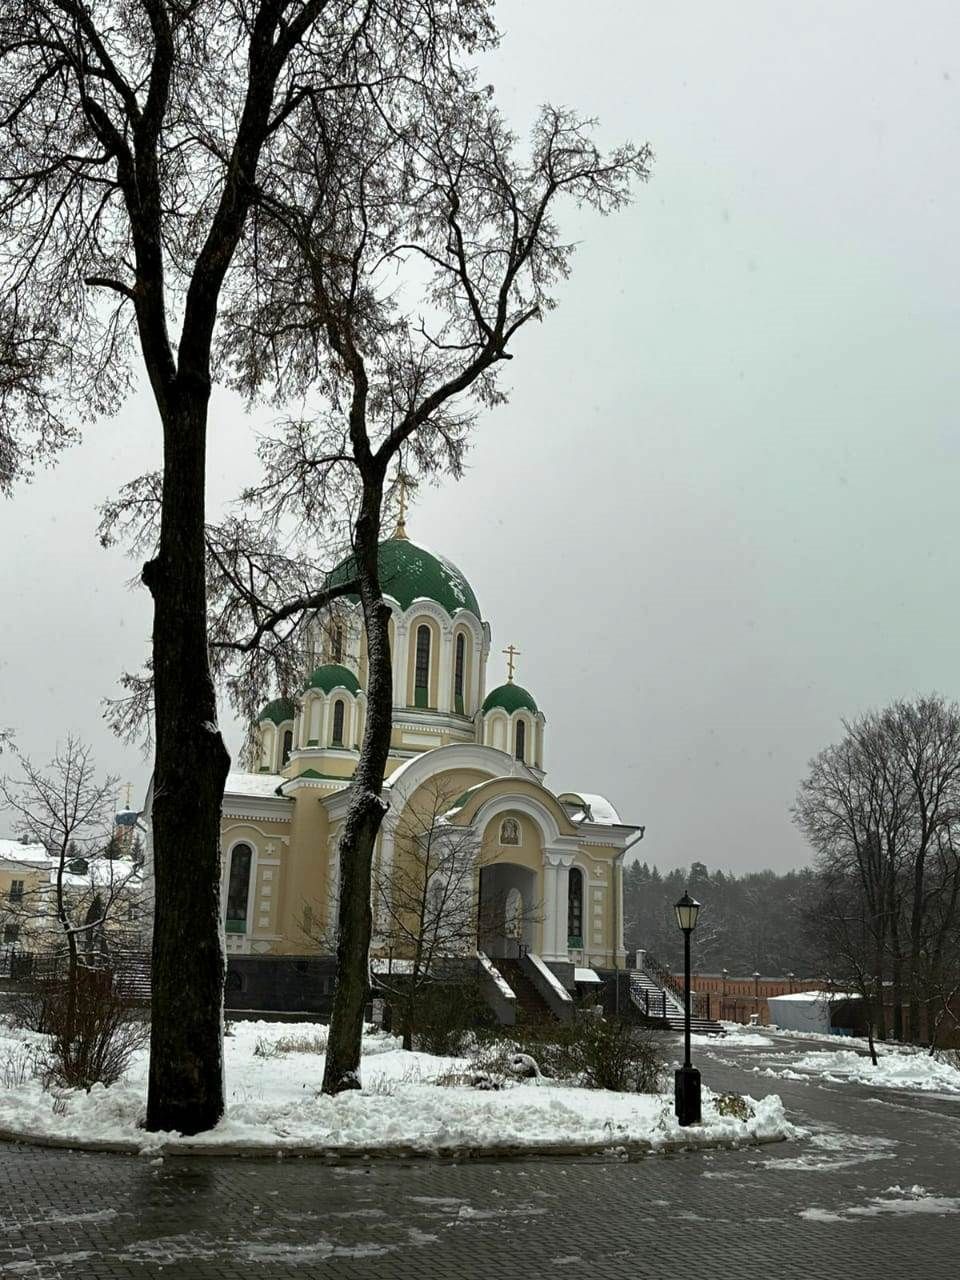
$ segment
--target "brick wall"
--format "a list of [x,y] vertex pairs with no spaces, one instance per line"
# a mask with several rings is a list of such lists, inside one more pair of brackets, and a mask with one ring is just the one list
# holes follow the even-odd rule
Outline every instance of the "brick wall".
[[[691,988],[700,998],[700,1006],[708,1016],[720,1020],[749,1024],[755,1013],[761,1023],[769,1022],[768,997],[808,990],[818,990],[823,984],[823,979],[788,979],[779,977],[725,976],[718,974],[691,974]],[[682,988],[683,974],[674,975]]]

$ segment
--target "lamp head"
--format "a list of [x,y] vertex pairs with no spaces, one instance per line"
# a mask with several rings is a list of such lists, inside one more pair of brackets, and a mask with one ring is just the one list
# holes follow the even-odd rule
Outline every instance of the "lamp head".
[[687,890],[684,895],[675,905],[675,910],[679,928],[686,933],[692,932],[696,925],[700,908],[700,904],[690,896]]

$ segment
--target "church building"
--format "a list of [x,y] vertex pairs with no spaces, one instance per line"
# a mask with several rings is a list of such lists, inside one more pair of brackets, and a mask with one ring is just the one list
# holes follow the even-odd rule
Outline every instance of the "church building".
[[[492,629],[470,584],[456,566],[407,538],[402,515],[395,534],[380,544],[379,561],[383,591],[391,611],[389,626],[393,673],[393,727],[383,798],[386,811],[375,854],[373,967],[403,963],[404,941],[393,927],[397,894],[408,891],[432,839],[458,851],[458,873],[470,901],[473,923],[450,933],[449,948],[469,957],[504,990],[498,967],[521,955],[542,980],[573,993],[578,982],[597,982],[599,972],[624,968],[622,863],[640,828],[624,821],[604,797],[582,792],[555,793],[546,784],[547,720],[534,695],[515,680],[516,648],[506,647],[506,680],[493,684],[488,678]],[[222,816],[223,893],[228,1008],[326,1009],[332,985],[339,874],[338,844],[363,735],[366,705],[367,656],[359,603],[347,598],[310,624],[302,686],[295,695],[265,704],[247,750],[249,772],[232,772],[226,784]],[[334,582],[351,572],[349,560],[332,572]],[[444,889],[429,885],[434,902]],[[450,911],[463,909],[450,895]]]

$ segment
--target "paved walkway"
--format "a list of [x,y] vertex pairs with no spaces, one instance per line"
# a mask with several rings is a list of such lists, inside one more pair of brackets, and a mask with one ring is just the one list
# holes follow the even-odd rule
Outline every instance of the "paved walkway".
[[[793,1118],[815,1131],[811,1141],[730,1152],[647,1157],[633,1164],[603,1161],[436,1164],[428,1162],[332,1166],[306,1161],[148,1160],[0,1147],[0,1280],[93,1280],[318,1277],[357,1280],[489,1279],[536,1280],[687,1277],[743,1280],[747,1277],[955,1278],[960,1237],[960,1099],[769,1079],[751,1072],[801,1048],[796,1042],[779,1041],[769,1049],[727,1046],[697,1051],[706,1082],[718,1089],[781,1094]],[[888,1188],[918,1185],[942,1200],[926,1203],[931,1212],[906,1212]]]

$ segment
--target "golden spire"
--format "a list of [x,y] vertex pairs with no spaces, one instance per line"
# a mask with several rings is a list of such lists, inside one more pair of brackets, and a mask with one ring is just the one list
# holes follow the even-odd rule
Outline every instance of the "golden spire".
[[512,643],[501,652],[506,655],[508,659],[508,683],[513,683],[514,670],[516,657],[522,654]]
[[406,531],[405,522],[406,507],[407,481],[405,474],[401,472],[398,477],[399,497],[399,509],[398,518],[395,530],[392,536],[395,539],[407,540],[408,536]]
[[132,782],[128,782],[126,785],[126,795],[125,808],[128,812],[131,806],[132,798]]

